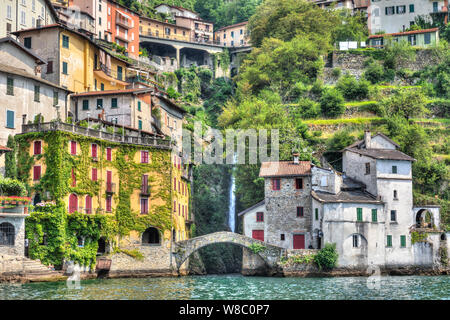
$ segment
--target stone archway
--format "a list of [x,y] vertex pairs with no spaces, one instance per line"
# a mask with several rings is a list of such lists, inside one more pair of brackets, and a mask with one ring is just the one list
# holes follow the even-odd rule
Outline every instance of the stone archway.
[[420,209],[416,214],[416,218],[415,220],[416,224],[416,228],[433,228],[434,224],[434,220],[433,213],[430,211],[426,209]]
[[174,255],[178,271],[182,264],[188,259],[190,255],[201,248],[211,244],[220,243],[231,243],[252,250],[255,246],[259,245],[260,249],[261,250],[254,254],[258,254],[271,270],[276,270],[279,259],[285,253],[286,249],[268,244],[259,240],[253,239],[237,233],[222,231],[224,232],[217,232],[174,243],[172,255]]
[[158,229],[154,227],[150,227],[146,229],[142,235],[142,244],[145,245],[160,245],[161,243],[161,237]]

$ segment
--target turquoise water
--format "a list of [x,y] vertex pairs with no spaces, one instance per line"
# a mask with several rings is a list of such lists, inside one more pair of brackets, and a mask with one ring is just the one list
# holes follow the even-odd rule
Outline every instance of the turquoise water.
[[81,281],[81,289],[69,289],[65,282],[17,284],[0,284],[0,299],[63,299],[72,300],[87,299],[91,300],[102,299],[144,300],[151,299],[165,300],[178,299],[251,299],[273,300],[290,299],[298,300],[317,299],[380,299],[414,299],[450,299],[450,276],[384,276],[377,279],[360,277],[326,278],[286,278],[264,277],[247,277],[234,275],[219,275],[158,278],[123,279],[102,279]]

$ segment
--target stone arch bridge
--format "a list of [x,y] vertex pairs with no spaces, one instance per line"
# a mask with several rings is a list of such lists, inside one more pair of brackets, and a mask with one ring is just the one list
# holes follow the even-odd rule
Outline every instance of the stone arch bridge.
[[190,255],[201,248],[208,245],[218,243],[229,243],[250,249],[251,250],[253,244],[260,244],[264,248],[255,254],[259,255],[271,270],[277,270],[277,263],[284,254],[285,256],[286,249],[276,246],[239,234],[231,232],[221,231],[223,232],[217,232],[174,243],[172,254],[174,255],[177,267],[178,270]]

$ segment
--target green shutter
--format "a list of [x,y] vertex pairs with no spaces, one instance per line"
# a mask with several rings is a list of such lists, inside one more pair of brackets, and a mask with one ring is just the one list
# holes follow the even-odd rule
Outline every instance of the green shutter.
[[139,120],[138,123],[139,130],[142,130],[142,120]]
[[392,235],[387,235],[387,247],[392,247]]
[[8,77],[7,80],[7,95],[14,95],[14,79]]
[[89,100],[83,100],[83,110],[89,110]]
[[409,9],[410,13],[414,13],[415,11],[414,12],[415,7],[414,9],[414,4],[410,4],[409,7]]
[[99,109],[103,109],[103,99],[97,99],[97,103],[96,108]]
[[111,108],[116,108],[118,107],[117,102],[117,98],[112,98],[111,101]]
[[315,208],[315,220],[318,220],[319,218],[318,208]]
[[105,84],[101,83],[101,91],[104,91],[104,85]]
[[9,128],[14,128],[14,111],[7,110],[7,118],[6,127]]
[[63,74],[68,74],[68,66],[67,62],[63,62]]
[[372,222],[377,222],[377,209],[372,209]]
[[36,102],[40,102],[40,86],[35,85],[34,88],[34,101]]
[[117,76],[119,80],[122,80],[122,68],[121,66],[117,66]]
[[396,174],[397,172],[397,166],[392,166],[392,173]]
[[58,105],[58,99],[59,101],[58,95],[58,91],[54,91],[53,94],[53,104],[54,106]]
[[357,221],[361,221],[363,220],[362,215],[362,208],[357,208]]
[[69,37],[64,35],[62,37],[62,46],[65,48],[69,48]]
[[400,237],[401,247],[406,247],[406,237],[405,235],[401,235]]
[[141,101],[138,101],[138,111],[141,111]]

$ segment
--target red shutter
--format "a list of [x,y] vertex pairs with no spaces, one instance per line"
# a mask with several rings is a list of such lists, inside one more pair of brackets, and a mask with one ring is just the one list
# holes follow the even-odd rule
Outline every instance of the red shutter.
[[148,212],[148,199],[142,198],[141,201],[141,214],[147,214]]
[[272,179],[272,190],[280,190],[280,179]]
[[34,144],[34,154],[37,155],[41,154],[41,141],[35,141]]
[[106,201],[106,210],[107,212],[111,212],[112,210],[112,205],[111,196],[107,196]]
[[178,213],[180,216],[181,212],[180,207],[180,203],[178,203]]
[[293,249],[305,249],[305,235],[301,234],[295,234],[293,237]]
[[92,181],[97,181],[97,168],[92,168]]
[[69,213],[74,213],[72,212],[78,211],[78,199],[77,195],[73,194],[70,194],[69,199]]
[[92,144],[92,156],[93,158],[97,158],[97,146],[96,144]]
[[33,180],[35,181],[40,180],[41,174],[41,166],[34,166],[33,169]]
[[176,179],[174,176],[174,191],[176,191]]
[[111,161],[112,157],[112,150],[111,148],[107,148],[106,151],[107,161]]
[[142,177],[142,181],[141,190],[143,193],[147,193],[148,185],[148,175],[143,175]]
[[181,169],[181,158],[178,158],[178,169]]
[[176,201],[174,201],[174,203],[173,207],[174,207],[173,211],[176,212]]
[[85,211],[87,214],[91,214],[92,212],[92,197],[89,195],[87,195],[85,199]]
[[252,230],[252,238],[255,239],[262,241],[264,241],[264,230]]
[[76,145],[77,147],[76,141],[71,141],[71,153],[72,155],[76,155]]
[[148,151],[141,151],[141,163],[148,163]]

